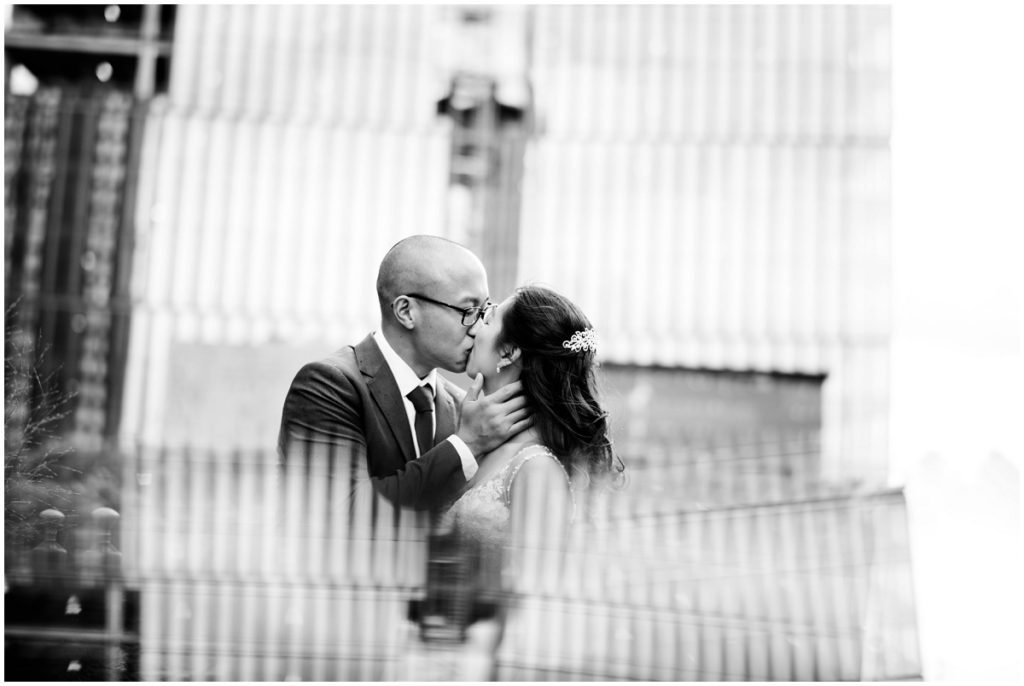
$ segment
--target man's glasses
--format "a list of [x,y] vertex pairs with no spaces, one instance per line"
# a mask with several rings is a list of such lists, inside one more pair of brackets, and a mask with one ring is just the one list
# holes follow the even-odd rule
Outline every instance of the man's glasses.
[[461,308],[419,294],[409,293],[405,296],[428,302],[436,305],[445,307],[458,312],[462,315],[461,321],[464,326],[471,327],[481,320],[488,323],[497,307],[494,303],[488,302],[481,306],[476,306],[468,308]]

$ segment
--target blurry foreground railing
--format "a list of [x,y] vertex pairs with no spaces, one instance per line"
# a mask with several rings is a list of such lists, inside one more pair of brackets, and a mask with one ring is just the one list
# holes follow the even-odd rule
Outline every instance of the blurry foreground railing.
[[[138,678],[145,680],[409,680],[489,678],[504,680],[861,680],[919,678],[920,670],[905,504],[900,490],[858,493],[806,487],[758,494],[750,488],[718,488],[719,497],[696,501],[692,494],[709,490],[695,481],[723,470],[696,469],[683,450],[636,462],[627,488],[586,498],[560,565],[532,571],[503,602],[507,610],[504,633],[496,649],[475,657],[455,645],[432,643],[409,617],[413,603],[428,597],[428,521],[424,515],[396,509],[372,492],[359,455],[319,447],[279,468],[276,455],[141,448],[127,461],[120,535],[126,597],[138,599]],[[664,485],[679,484],[679,468],[689,475],[685,492]],[[539,508],[529,514],[542,525],[546,514]],[[781,448],[762,450],[765,455],[792,454]]]
[[120,515],[108,507],[95,508],[86,521],[68,520],[62,512],[51,508],[42,511],[36,521],[40,541],[28,549],[15,540],[8,540],[12,545],[5,550],[5,658],[4,679],[13,681],[128,680],[138,678],[138,593],[126,587],[122,573],[122,555],[110,540]]
[[379,499],[345,451],[315,451],[278,469],[275,455],[220,455],[196,451],[142,450],[139,455],[134,492],[124,500],[137,511],[136,525],[125,536],[126,553],[134,562],[129,574],[138,580],[142,601],[142,678],[178,680],[376,680],[393,678],[387,670],[405,624],[408,600],[421,592],[425,567],[425,523],[422,515],[397,509]]
[[903,496],[898,490],[872,494],[752,506],[625,516],[613,509],[604,520],[578,533],[560,594],[528,599],[529,619],[510,629],[499,651],[499,679],[586,680],[621,679],[664,680],[756,680],[813,681],[895,679],[920,675]]

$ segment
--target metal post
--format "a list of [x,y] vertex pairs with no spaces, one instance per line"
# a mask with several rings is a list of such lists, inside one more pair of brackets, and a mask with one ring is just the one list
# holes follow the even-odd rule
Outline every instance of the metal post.
[[105,663],[108,681],[119,681],[124,670],[125,655],[122,645],[124,628],[124,588],[120,579],[110,579],[106,588],[106,610],[105,631],[106,635],[105,648]]
[[158,42],[160,31],[160,5],[143,5],[142,10],[142,19],[140,31],[141,45],[139,51],[136,72],[134,89],[136,97],[140,99],[148,99],[155,93],[156,66],[158,55]]

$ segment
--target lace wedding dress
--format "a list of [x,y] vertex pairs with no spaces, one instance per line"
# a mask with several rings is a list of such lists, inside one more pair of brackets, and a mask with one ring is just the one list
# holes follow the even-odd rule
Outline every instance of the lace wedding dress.
[[[456,623],[464,625],[501,613],[508,605],[508,592],[512,585],[509,577],[515,573],[517,551],[510,549],[510,527],[513,485],[519,472],[527,462],[536,459],[553,460],[564,478],[564,485],[556,484],[552,487],[567,489],[574,512],[575,504],[568,475],[553,453],[544,446],[533,444],[522,449],[492,475],[472,486],[459,497],[441,517],[438,529],[447,533],[458,556],[456,583],[447,585],[455,587],[448,599],[449,605],[459,617],[452,617]],[[536,512],[535,516],[544,517],[545,512]]]
[[[537,553],[541,550],[561,550],[578,511],[573,482],[553,453],[542,445],[531,444],[518,451],[511,459],[465,491],[440,517],[435,531],[442,537],[428,566],[427,595],[424,606],[436,613],[429,616],[437,630],[430,633],[449,637],[431,642],[433,660],[444,654],[439,645],[453,646],[453,666],[446,678],[461,680],[494,680],[500,676],[501,664],[519,664],[530,651],[538,623],[551,623],[544,607],[536,608],[536,596],[546,598],[550,592],[542,577],[558,577],[556,557]],[[552,461],[558,467],[528,470],[522,474],[523,467],[532,460]]]
[[[464,537],[473,539],[487,545],[502,545],[507,538],[512,497],[512,485],[520,469],[529,461],[536,458],[553,460],[564,473],[564,468],[551,451],[542,445],[529,445],[519,451],[498,471],[488,479],[472,487],[456,500],[446,514],[450,519],[450,525]],[[568,474],[564,474],[567,484],[572,492]]]

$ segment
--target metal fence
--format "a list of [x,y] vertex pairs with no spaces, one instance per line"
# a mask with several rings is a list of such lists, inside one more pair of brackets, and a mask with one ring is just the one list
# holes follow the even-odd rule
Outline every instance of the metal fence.
[[[472,624],[466,642],[426,640],[413,608],[432,593],[428,575],[430,524],[426,515],[393,507],[377,495],[364,475],[361,454],[323,448],[280,466],[276,454],[141,447],[125,459],[122,517],[109,542],[95,525],[57,528],[52,510],[31,547],[8,551],[5,573],[18,598],[48,598],[64,628],[36,629],[8,610],[7,638],[51,661],[48,674],[91,669],[93,678],[231,681],[264,680],[755,680],[814,681],[919,678],[920,666],[905,504],[900,490],[855,493],[838,490],[811,477],[755,491],[748,484],[771,481],[738,467],[753,459],[732,446],[686,451],[663,450],[648,461],[633,461],[625,488],[584,497],[560,565],[523,565],[503,596],[504,618]],[[810,443],[791,440],[757,446],[765,466],[777,458],[797,465]],[[55,545],[65,550],[64,580],[42,568]],[[73,595],[96,620],[67,625]],[[484,629],[501,633],[497,644],[473,638]],[[529,512],[530,527],[543,522],[547,514],[540,507]]]
[[596,498],[574,528],[564,565],[536,576],[537,584],[518,584],[503,600],[509,608],[501,641],[491,655],[474,652],[473,646],[425,643],[410,617],[410,602],[425,597],[429,526],[423,515],[396,509],[376,495],[354,456],[324,450],[279,468],[274,454],[219,454],[185,450],[141,449],[126,473],[122,538],[127,583],[140,591],[140,678],[147,680],[377,680],[496,678],[502,680],[856,680],[912,678],[920,674],[904,501],[900,491],[812,495],[807,489],[730,504],[656,494],[652,482],[704,480],[685,461],[662,461],[634,471],[626,489]]

